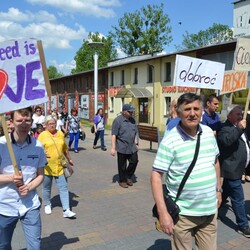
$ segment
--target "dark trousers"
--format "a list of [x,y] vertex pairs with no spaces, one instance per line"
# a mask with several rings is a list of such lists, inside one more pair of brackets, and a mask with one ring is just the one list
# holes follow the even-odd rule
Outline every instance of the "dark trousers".
[[231,200],[232,208],[234,212],[236,219],[236,221],[239,227],[240,228],[248,226],[248,221],[245,209],[245,207],[244,192],[242,186],[241,180],[233,180],[225,179],[224,177],[222,189],[223,188],[222,200],[224,201],[229,197]]
[[[136,152],[132,154],[124,154],[117,152],[118,167],[119,181],[120,182],[126,182],[128,178],[130,179],[135,172],[138,162],[138,156],[137,152]],[[127,165],[127,160],[129,164]]]
[[100,137],[101,143],[101,148],[105,148],[106,147],[104,143],[104,130],[99,130],[95,133],[95,137],[93,145],[96,146],[98,140]]

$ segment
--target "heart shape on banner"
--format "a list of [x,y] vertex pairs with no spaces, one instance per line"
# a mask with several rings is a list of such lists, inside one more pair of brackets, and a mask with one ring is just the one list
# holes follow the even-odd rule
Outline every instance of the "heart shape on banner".
[[8,84],[8,76],[7,72],[6,72],[2,69],[0,69],[0,100],[2,97],[3,93],[4,93],[6,88]]

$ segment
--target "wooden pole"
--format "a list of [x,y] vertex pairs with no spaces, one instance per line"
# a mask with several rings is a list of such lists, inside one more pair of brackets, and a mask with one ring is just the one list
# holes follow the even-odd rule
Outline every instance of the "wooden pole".
[[14,171],[16,175],[20,175],[18,167],[16,161],[14,153],[11,142],[10,141],[9,133],[8,133],[5,117],[2,115],[0,115],[1,120],[3,129],[6,139],[6,141],[7,145],[11,160],[12,164],[14,168]]
[[248,93],[246,102],[245,107],[243,118],[244,119],[246,119],[248,110],[249,108],[250,94],[250,89],[248,89]]
[[200,88],[196,88],[196,95],[200,95],[201,93],[201,89]]
[[229,104],[230,106],[232,104],[233,94],[234,93],[230,93],[230,97]]
[[45,83],[47,94],[50,98],[52,96],[51,87],[48,75],[44,53],[42,45],[42,43],[39,39],[39,41],[37,41],[37,45],[39,52],[42,68],[43,73],[44,77]]

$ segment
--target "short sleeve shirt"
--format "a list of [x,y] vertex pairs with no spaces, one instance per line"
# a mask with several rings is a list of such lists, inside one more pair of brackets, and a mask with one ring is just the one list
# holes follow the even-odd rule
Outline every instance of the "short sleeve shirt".
[[117,152],[124,154],[132,154],[138,150],[135,144],[135,139],[138,132],[137,126],[135,120],[131,117],[128,119],[123,116],[124,115],[120,115],[114,119],[112,126],[112,135],[116,135],[116,148]]
[[80,120],[78,116],[76,116],[68,115],[68,119],[67,117],[68,123],[68,129],[69,133],[76,133],[78,132],[80,127],[79,124]]
[[[180,214],[188,216],[203,216],[215,214],[217,210],[216,189],[217,181],[215,167],[215,162],[219,154],[219,152],[216,140],[212,130],[208,126],[200,125],[199,129],[202,133],[200,139],[200,147],[198,157],[195,165],[185,184],[183,189],[177,202],[181,210]],[[160,145],[153,164],[153,171],[164,172],[166,173],[166,185],[169,191],[170,196],[175,199],[181,182],[185,174],[193,159],[196,145],[197,139],[186,134],[179,124],[165,135]]]
[[[29,136],[27,141],[23,145],[19,145],[16,143],[12,143],[12,145],[17,164],[19,168],[22,172],[23,178],[24,183],[28,183],[36,177],[38,168],[44,167],[47,162],[46,156],[42,145],[39,141],[34,138]],[[7,216],[20,216],[24,215],[27,211],[38,208],[40,205],[39,197],[36,190],[33,190],[25,196],[20,196],[14,183],[9,183],[0,185],[0,214]],[[4,136],[0,138],[0,174],[13,174],[14,170],[9,154],[6,142],[6,138]]]
[[62,167],[60,158],[63,157],[64,153],[67,149],[68,148],[65,142],[65,140],[64,135],[62,131],[57,131],[56,135],[52,135],[48,130],[44,131],[39,135],[38,139],[43,145],[46,152],[50,157],[47,159],[48,163],[45,168],[45,172],[44,170],[45,175],[54,176],[58,176],[63,174],[63,167]]

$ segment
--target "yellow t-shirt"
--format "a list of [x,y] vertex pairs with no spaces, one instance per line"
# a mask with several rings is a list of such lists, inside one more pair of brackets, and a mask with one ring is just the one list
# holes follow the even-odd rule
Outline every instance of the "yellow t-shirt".
[[39,135],[38,140],[43,144],[47,157],[48,164],[45,166],[44,171],[45,175],[54,176],[58,176],[63,174],[63,168],[61,165],[60,156],[63,156],[66,151],[68,148],[65,142],[65,140],[64,135],[62,131],[57,131],[57,133],[53,135],[49,131],[45,130]]

